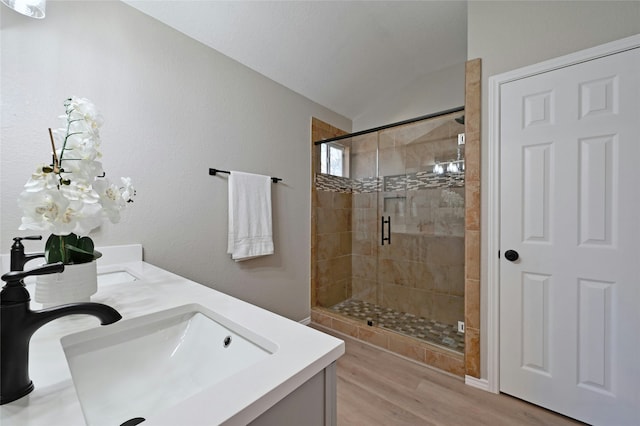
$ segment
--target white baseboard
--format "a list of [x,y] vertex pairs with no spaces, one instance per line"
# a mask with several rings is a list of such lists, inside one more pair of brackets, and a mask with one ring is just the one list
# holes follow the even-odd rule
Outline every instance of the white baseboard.
[[311,316],[307,317],[299,321],[299,323],[300,323],[304,325],[309,325],[311,322],[311,317],[309,317]]
[[485,391],[490,391],[487,379],[480,379],[470,376],[466,375],[465,378],[465,384]]

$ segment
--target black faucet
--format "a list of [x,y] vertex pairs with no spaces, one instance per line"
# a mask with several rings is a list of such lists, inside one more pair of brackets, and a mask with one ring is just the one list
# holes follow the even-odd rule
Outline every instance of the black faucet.
[[28,276],[49,274],[61,272],[65,269],[63,263],[56,263],[46,265],[27,271],[12,271],[4,274],[1,278],[6,283],[0,292],[0,378],[0,405],[11,402],[24,396],[31,392],[35,388],[29,377],[28,363],[29,359],[29,347],[31,336],[42,326],[55,319],[70,315],[81,314],[92,315],[100,319],[102,326],[113,323],[123,318],[116,310],[109,306],[97,303],[73,303],[36,311],[30,310],[30,295],[24,284],[23,279]]
[[25,263],[33,259],[45,256],[44,252],[28,254],[25,254],[24,250],[24,246],[20,240],[41,240],[43,236],[37,235],[38,236],[17,237],[13,238],[14,242],[11,247],[10,254],[10,271],[23,271]]

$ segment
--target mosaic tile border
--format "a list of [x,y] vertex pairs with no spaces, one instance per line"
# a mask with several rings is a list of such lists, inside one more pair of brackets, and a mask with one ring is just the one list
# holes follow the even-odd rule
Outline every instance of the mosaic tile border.
[[351,180],[352,184],[352,189],[354,193],[370,193],[377,192],[381,191],[382,187],[382,178],[378,177],[368,177],[364,178],[355,179]]
[[437,321],[416,316],[408,313],[400,312],[356,299],[349,299],[328,308],[332,311],[359,320],[408,336],[464,354],[464,334],[457,331],[456,325],[445,324]]
[[329,191],[329,192],[352,193],[353,191],[352,189],[353,185],[351,179],[347,178],[324,174],[318,173],[315,176],[315,185],[317,190]]
[[438,188],[464,187],[464,172],[456,173],[439,174],[423,171],[405,175],[387,176],[384,177],[384,191],[393,191],[418,190]]
[[440,174],[423,171],[409,174],[379,177],[372,177],[353,179],[324,174],[319,173],[315,175],[315,181],[316,189],[333,192],[352,193],[365,193],[378,192],[382,190],[391,192],[394,191],[417,190],[440,188],[451,188],[456,187],[460,188],[465,186],[465,177],[464,172]]

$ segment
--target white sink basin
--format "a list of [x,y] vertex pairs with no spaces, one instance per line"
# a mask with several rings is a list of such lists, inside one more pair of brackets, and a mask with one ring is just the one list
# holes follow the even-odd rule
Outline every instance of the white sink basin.
[[190,304],[65,336],[61,340],[87,425],[119,425],[128,420],[137,417],[148,418],[177,404],[211,386],[268,357],[278,349],[276,345],[260,336],[197,304]]

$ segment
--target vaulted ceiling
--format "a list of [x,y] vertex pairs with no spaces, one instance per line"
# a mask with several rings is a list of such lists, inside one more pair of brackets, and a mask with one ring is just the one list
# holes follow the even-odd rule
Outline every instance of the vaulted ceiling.
[[467,40],[467,1],[442,1],[157,1],[124,0],[127,4],[189,36],[304,96],[353,120],[357,119],[369,106],[381,101],[381,94],[404,88],[428,74],[465,61]]

